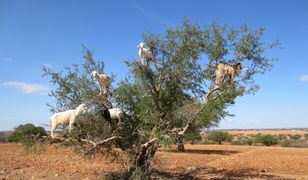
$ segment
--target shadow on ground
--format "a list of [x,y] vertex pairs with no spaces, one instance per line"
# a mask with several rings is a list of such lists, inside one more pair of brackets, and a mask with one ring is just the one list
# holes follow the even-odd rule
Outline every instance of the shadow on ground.
[[213,154],[224,155],[228,155],[240,153],[240,151],[234,151],[218,150],[194,150],[190,149],[183,151],[185,152],[180,152],[175,149],[172,149],[168,150],[163,150],[162,152],[180,153],[196,154]]
[[247,169],[236,171],[226,170],[224,169],[220,170],[210,167],[205,167],[203,168],[188,168],[178,169],[174,171],[162,171],[158,169],[153,170],[153,174],[152,177],[155,178],[163,179],[186,180],[209,179],[214,180],[226,180],[224,179],[231,180],[252,179],[260,179],[283,180],[284,178],[266,173],[253,169]]

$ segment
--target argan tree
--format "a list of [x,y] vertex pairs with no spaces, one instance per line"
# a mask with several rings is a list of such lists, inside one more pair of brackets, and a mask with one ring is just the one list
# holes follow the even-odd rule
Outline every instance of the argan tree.
[[[269,70],[275,59],[266,57],[265,52],[270,49],[279,46],[277,42],[266,44],[261,39],[265,28],[252,30],[245,25],[238,29],[229,28],[225,25],[221,26],[215,23],[208,27],[201,27],[196,23],[185,20],[181,26],[169,28],[162,34],[144,33],[143,40],[153,54],[153,58],[147,60],[146,65],[141,65],[138,58],[125,61],[130,71],[127,77],[118,84],[112,91],[113,97],[98,96],[99,89],[90,75],[92,71],[96,70],[102,73],[104,69],[103,62],[95,61],[91,51],[84,47],[85,63],[80,66],[76,64],[65,68],[62,72],[57,72],[44,68],[44,75],[50,77],[52,82],[57,88],[49,95],[55,98],[55,103],[49,104],[52,112],[73,108],[82,102],[91,107],[88,114],[81,118],[82,123],[95,125],[90,128],[79,128],[74,138],[93,146],[85,152],[92,152],[95,148],[112,143],[128,153],[131,159],[128,174],[130,178],[138,172],[146,173],[150,164],[149,160],[154,156],[160,144],[167,145],[177,143],[179,151],[184,151],[184,139],[189,133],[194,134],[202,129],[215,125],[223,118],[233,115],[227,111],[227,107],[234,104],[237,97],[242,96],[256,92],[259,87],[254,81],[254,77]],[[218,87],[215,83],[215,65],[221,62],[231,65],[241,63],[244,67],[240,74],[233,80],[224,79]],[[109,118],[107,109],[112,107],[112,101],[114,106],[119,107],[126,113],[123,123],[117,124]],[[93,128],[98,133],[89,135]],[[98,141],[96,136],[100,137]]]
[[[115,92],[116,101],[120,106],[131,114],[133,118],[139,121],[140,133],[145,141],[151,141],[156,137],[160,143],[167,144],[177,141],[179,151],[185,151],[183,142],[185,135],[191,131],[197,131],[215,125],[222,119],[233,114],[227,112],[227,107],[234,104],[237,97],[242,96],[256,92],[259,88],[253,79],[257,75],[262,74],[271,69],[272,64],[275,59],[266,57],[265,52],[270,49],[279,46],[278,42],[268,44],[264,43],[261,39],[265,29],[252,30],[245,25],[238,29],[229,28],[225,25],[221,26],[215,23],[208,27],[204,28],[200,27],[198,23],[192,23],[186,19],[181,26],[167,29],[164,34],[144,33],[143,40],[153,54],[153,58],[148,60],[147,64],[143,66],[139,63],[139,59],[134,59],[125,62],[130,70],[128,77],[119,84]],[[215,65],[221,62],[231,65],[242,63],[243,69],[234,80],[224,80],[219,86],[215,85]]]

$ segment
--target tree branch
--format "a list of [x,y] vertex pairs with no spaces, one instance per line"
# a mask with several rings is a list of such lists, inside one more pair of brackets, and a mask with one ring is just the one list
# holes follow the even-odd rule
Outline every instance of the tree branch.
[[115,136],[111,137],[102,141],[98,142],[96,142],[86,139],[81,139],[81,141],[89,143],[93,145],[93,147],[92,147],[84,153],[85,155],[89,153],[94,150],[94,149],[107,143],[114,140],[117,140],[124,139],[120,136]]
[[137,155],[135,160],[134,163],[138,165],[136,166],[140,166],[138,167],[145,165],[145,163],[148,157],[147,155],[148,153],[148,149],[152,146],[158,142],[158,139],[156,138],[154,138],[152,139],[146,143],[141,145],[141,148],[138,154]]
[[[178,136],[184,136],[184,135],[187,131],[192,125],[197,118],[200,113],[202,112],[203,108],[202,106],[193,116],[188,122],[186,126],[184,127],[182,131],[178,132]],[[208,98],[211,94],[220,89],[219,87],[215,87],[215,88],[211,90],[210,88],[206,96],[205,97],[205,102],[203,106],[205,106],[208,102]]]

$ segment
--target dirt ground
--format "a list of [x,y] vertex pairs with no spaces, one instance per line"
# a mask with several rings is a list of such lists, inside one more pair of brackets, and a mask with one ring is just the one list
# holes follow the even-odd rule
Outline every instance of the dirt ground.
[[[232,146],[228,145],[186,145],[186,152],[182,153],[177,153],[174,148],[165,149],[158,152],[154,162],[154,172],[168,179],[308,179],[308,149],[287,148],[277,147]],[[114,162],[110,157],[96,157],[89,159],[76,154],[72,150],[54,145],[47,146],[45,150],[41,150],[36,153],[27,154],[23,149],[22,145],[6,143],[7,144],[0,144],[0,179],[104,179],[105,174],[112,172],[119,172],[125,168],[120,162]]]

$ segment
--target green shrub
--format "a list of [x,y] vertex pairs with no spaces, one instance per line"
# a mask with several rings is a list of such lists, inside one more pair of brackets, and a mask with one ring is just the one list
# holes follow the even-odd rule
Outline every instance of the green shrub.
[[30,143],[31,139],[37,139],[42,137],[43,136],[47,135],[44,128],[42,127],[37,127],[32,124],[28,123],[29,124],[21,125],[20,125],[16,128],[15,129],[10,136],[9,139],[10,142],[20,142],[24,144]]
[[199,131],[193,131],[195,132],[190,132],[185,136],[185,140],[186,142],[190,142],[190,144],[200,143],[202,139],[200,135]]
[[257,135],[256,135],[254,139],[254,143],[261,143],[267,146],[269,146],[273,145],[278,144],[278,140],[275,136],[271,135],[263,135],[259,134]]
[[289,140],[285,140],[283,141],[279,144],[283,147],[289,147],[289,145],[291,141]]
[[308,134],[304,134],[305,139],[308,139]]
[[302,136],[298,134],[294,134],[296,135],[292,135],[291,134],[290,139],[295,140],[299,140]]
[[31,152],[32,153],[38,153],[45,149],[44,148],[44,147],[40,140],[42,139],[42,136],[46,136],[47,135],[44,128],[42,127],[37,127],[32,124],[28,123],[29,124],[21,125],[20,125],[16,128],[15,129],[9,137],[9,142],[18,142],[23,144],[25,149],[25,153],[28,154]]
[[222,144],[222,141],[226,141],[231,142],[233,138],[233,136],[227,132],[219,131],[211,131],[206,138],[207,138],[207,140],[213,141],[219,143],[217,144]]
[[218,143],[211,140],[206,139],[201,143],[208,145],[218,144]]
[[253,140],[251,139],[249,139],[245,141],[245,144],[252,145],[253,144]]

